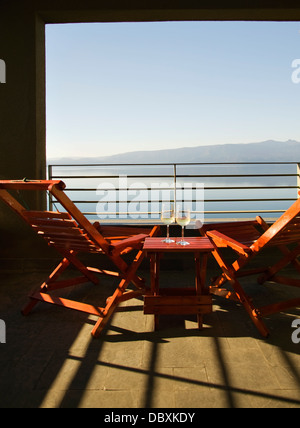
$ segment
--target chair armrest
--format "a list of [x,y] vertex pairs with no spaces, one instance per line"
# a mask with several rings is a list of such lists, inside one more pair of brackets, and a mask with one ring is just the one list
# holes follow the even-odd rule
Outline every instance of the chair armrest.
[[207,236],[211,238],[217,246],[224,247],[229,247],[233,249],[235,251],[243,255],[247,255],[251,250],[249,247],[215,230],[210,231],[206,232]]
[[139,246],[145,239],[145,238],[150,235],[142,234],[140,234],[127,238],[115,243],[110,244],[110,249],[111,253],[115,252],[119,253],[125,249],[128,248],[133,248]]

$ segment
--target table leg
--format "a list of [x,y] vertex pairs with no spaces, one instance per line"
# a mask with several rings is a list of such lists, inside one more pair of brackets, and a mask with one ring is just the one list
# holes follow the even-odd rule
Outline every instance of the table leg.
[[[195,279],[196,295],[202,295],[206,294],[205,291],[206,272],[207,266],[208,255],[204,253],[204,254],[200,255],[200,253],[195,253],[195,266],[196,270],[195,275]],[[198,328],[201,330],[203,327],[203,317],[202,313],[197,315],[198,324]]]
[[[159,295],[159,283],[160,263],[160,255],[157,253],[151,253],[150,260],[151,281],[151,293],[154,297],[155,296]],[[154,329],[157,330],[159,326],[159,315],[154,314]]]

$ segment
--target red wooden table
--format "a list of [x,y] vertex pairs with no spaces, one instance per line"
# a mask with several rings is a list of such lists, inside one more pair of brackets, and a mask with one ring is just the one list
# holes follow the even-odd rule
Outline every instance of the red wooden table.
[[[208,256],[214,248],[208,238],[202,237],[197,237],[185,238],[191,245],[183,246],[178,244],[181,238],[173,238],[175,243],[164,243],[162,237],[158,238],[145,238],[144,248],[146,255],[150,257],[151,285],[151,294],[145,296],[144,307],[144,314],[153,314],[155,321],[155,328],[158,328],[159,319],[159,315],[168,314],[186,315],[193,314],[197,315],[199,329],[202,329],[203,319],[203,314],[212,312],[212,297],[209,293],[209,291],[205,286],[207,263]],[[195,286],[183,288],[161,288],[159,283],[160,269],[160,259],[163,254],[172,252],[189,253],[193,253],[195,262]]]

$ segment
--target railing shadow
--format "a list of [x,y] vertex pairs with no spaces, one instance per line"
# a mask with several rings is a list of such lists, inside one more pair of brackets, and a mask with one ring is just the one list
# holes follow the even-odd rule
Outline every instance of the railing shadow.
[[[214,312],[205,318],[205,327],[201,332],[196,328],[185,328],[187,321],[191,327],[196,320],[191,317],[162,317],[159,331],[155,331],[150,327],[136,331],[130,328],[130,315],[136,316],[142,309],[142,302],[122,307],[108,325],[98,340],[90,339],[89,330],[91,320],[86,315],[49,307],[44,305],[34,313],[25,319],[20,315],[16,315],[17,308],[13,305],[9,305],[2,317],[7,320],[7,348],[1,348],[0,388],[1,392],[0,407],[80,407],[98,370],[102,368],[110,372],[115,371],[116,375],[124,373],[140,375],[143,380],[143,386],[140,390],[133,382],[128,385],[120,385],[120,390],[133,389],[139,396],[138,407],[151,409],[157,406],[156,396],[162,382],[173,382],[175,388],[195,388],[195,395],[199,394],[199,407],[202,407],[201,394],[211,391],[220,392],[224,398],[222,406],[229,408],[241,407],[240,397],[267,401],[278,406],[300,407],[300,392],[299,346],[291,341],[292,330],[291,325],[293,319],[300,318],[300,311],[296,309],[288,313],[272,316],[267,321],[272,328],[272,335],[266,340],[259,336],[242,307],[238,307],[236,303],[219,299]],[[270,368],[276,364],[271,359],[275,353],[284,365],[296,392],[293,397],[282,387],[280,391],[256,388],[237,386],[233,378],[234,362],[228,362],[224,346],[231,339],[242,342],[248,339],[257,345],[257,349],[269,347]],[[190,342],[203,340],[204,347],[208,340],[211,346],[210,353],[215,362],[219,372],[218,381],[211,379],[202,380],[194,376],[192,366],[188,376],[180,371],[169,373],[161,369],[160,360],[161,353],[168,354],[168,343],[181,338]],[[130,344],[143,344],[143,353],[147,352],[147,360],[138,365],[120,357],[108,359],[115,349],[134,349]],[[116,318],[119,314],[123,317],[128,317],[128,330],[119,324]],[[105,393],[105,378],[98,388]],[[23,284],[24,280],[20,274],[19,285]],[[17,304],[22,295],[19,290]],[[5,295],[5,285],[0,293]],[[269,356],[265,351],[265,361]],[[102,407],[100,400],[96,405]],[[133,407],[138,406],[135,400]],[[116,407],[116,401],[111,404]]]
[[[229,408],[236,408],[240,407],[237,398],[240,396],[252,398],[264,399],[270,402],[275,402],[280,405],[290,407],[300,405],[300,396],[299,399],[264,391],[253,389],[237,387],[232,384],[230,372],[224,358],[222,344],[219,337],[212,337],[215,357],[218,361],[220,369],[222,381],[218,383],[193,379],[192,375],[189,377],[162,373],[157,366],[158,358],[161,347],[168,343],[169,339],[180,337],[199,337],[204,333],[192,329],[188,331],[168,330],[168,332],[145,332],[137,333],[115,326],[110,326],[109,329],[117,333],[116,335],[110,334],[103,337],[102,341],[92,342],[86,351],[85,356],[81,358],[73,355],[66,355],[66,359],[72,360],[80,363],[78,369],[71,382],[68,390],[73,391],[80,380],[82,394],[84,394],[84,384],[87,388],[96,367],[104,367],[108,369],[114,369],[120,372],[127,372],[144,376],[146,380],[141,407],[147,409],[155,408],[154,401],[157,391],[157,381],[171,381],[186,387],[199,387],[211,390],[220,391],[225,397],[226,405],[222,406]],[[119,364],[101,360],[101,351],[105,343],[136,341],[145,340],[151,343],[149,351],[149,361],[148,368],[130,366],[125,364]],[[300,377],[297,369],[284,349],[280,349],[281,354],[288,364],[300,389]],[[70,407],[69,393],[67,390],[58,407]],[[82,398],[81,394],[77,394],[76,399],[72,398],[72,407],[79,407]],[[201,396],[199,396],[199,408],[201,408]],[[208,329],[204,336],[210,337]],[[276,340],[271,344],[276,347]],[[121,386],[126,390],[126,385]]]

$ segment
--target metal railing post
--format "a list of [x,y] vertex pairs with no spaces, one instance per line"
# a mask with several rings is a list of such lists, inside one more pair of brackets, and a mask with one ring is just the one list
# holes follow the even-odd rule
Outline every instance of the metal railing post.
[[[50,192],[48,192],[48,201],[49,211],[53,211],[53,205],[52,196]],[[52,180],[52,165],[48,165],[48,180]]]
[[300,163],[297,163],[297,198],[300,198]]
[[173,164],[174,174],[174,211],[176,215],[177,196],[177,192],[176,194],[177,190],[177,164]]

